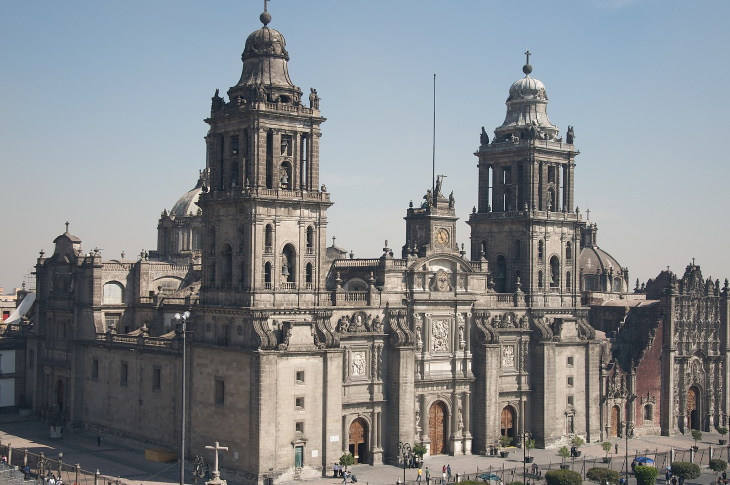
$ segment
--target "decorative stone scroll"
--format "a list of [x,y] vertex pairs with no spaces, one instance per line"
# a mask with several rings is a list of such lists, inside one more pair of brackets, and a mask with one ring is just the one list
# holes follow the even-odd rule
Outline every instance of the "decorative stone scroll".
[[474,328],[476,329],[477,341],[481,344],[493,344],[499,342],[499,335],[495,329],[489,324],[491,313],[488,311],[475,311],[473,317]]
[[314,320],[312,328],[312,332],[314,339],[314,344],[319,348],[335,348],[339,347],[340,341],[339,335],[334,330],[331,324],[332,311],[320,311],[314,314]]
[[260,350],[273,350],[278,344],[276,335],[274,333],[268,321],[270,314],[263,312],[255,311],[251,313],[251,323],[253,331],[253,342],[255,347]]
[[386,317],[390,330],[390,337],[392,345],[396,347],[400,347],[413,346],[415,342],[415,337],[409,326],[406,309],[386,309]]

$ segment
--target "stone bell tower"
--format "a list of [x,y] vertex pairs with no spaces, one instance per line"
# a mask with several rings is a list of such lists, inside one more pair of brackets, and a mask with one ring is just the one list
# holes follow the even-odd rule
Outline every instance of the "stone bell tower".
[[289,56],[283,34],[268,27],[272,16],[265,10],[260,17],[263,27],[248,36],[242,56],[243,68],[240,81],[228,90],[228,102],[216,92],[212,99],[211,114],[206,121],[210,126],[206,139],[210,185],[199,199],[204,219],[201,302],[242,306],[268,306],[292,300],[303,306],[315,304],[315,293],[323,284],[322,264],[326,245],[326,210],[331,204],[325,187],[319,185],[319,150],[320,124],[325,121],[319,110],[319,97],[313,88],[309,94],[309,107],[302,104],[302,90],[291,82],[288,71]]
[[496,292],[513,292],[519,280],[522,290],[541,300],[545,295],[560,296],[564,304],[574,305],[578,287],[577,256],[580,246],[580,217],[574,207],[573,192],[575,158],[579,153],[573,145],[573,128],[569,127],[565,139],[558,136],[560,130],[550,122],[547,112],[547,94],[542,82],[532,77],[528,51],[526,65],[522,68],[525,76],[511,86],[507,103],[507,113],[503,124],[495,129],[492,142],[482,127],[480,148],[475,154],[478,158],[478,204],[468,222],[471,227],[471,256],[473,260],[485,258],[489,261]]

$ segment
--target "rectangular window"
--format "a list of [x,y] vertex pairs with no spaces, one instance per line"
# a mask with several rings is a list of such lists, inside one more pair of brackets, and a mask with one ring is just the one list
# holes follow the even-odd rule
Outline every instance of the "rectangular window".
[[572,395],[568,395],[567,398],[567,404],[572,406],[573,404],[574,406],[574,396]]
[[295,400],[295,405],[298,410],[299,410],[303,409],[304,405],[304,397],[296,397]]
[[225,382],[221,379],[215,379],[215,387],[214,391],[215,403],[216,405],[220,406],[224,405],[225,395]]
[[304,371],[297,371],[296,374],[296,383],[299,384],[303,384],[304,382]]
[[161,368],[157,366],[153,368],[153,390],[160,390],[161,388]]
[[92,363],[92,367],[91,376],[93,380],[97,380],[99,376],[99,363],[98,359],[93,359]]
[[299,421],[295,423],[295,431],[298,433],[304,433],[304,423],[303,421]]
[[569,367],[573,367],[574,363],[574,359],[571,355],[571,357],[567,357],[567,366]]
[[572,377],[567,377],[567,385],[570,389],[571,388],[574,386],[574,377],[570,376]]
[[120,385],[122,386],[126,386],[128,382],[128,365],[125,361],[121,364],[120,373]]

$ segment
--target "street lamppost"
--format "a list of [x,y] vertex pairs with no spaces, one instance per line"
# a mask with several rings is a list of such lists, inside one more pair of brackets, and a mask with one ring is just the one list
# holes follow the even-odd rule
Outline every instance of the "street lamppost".
[[521,434],[522,445],[523,449],[523,484],[526,485],[526,474],[527,454],[528,440],[531,440],[532,435],[531,432],[523,430]]
[[406,479],[406,470],[407,460],[410,456],[412,452],[412,448],[410,443],[398,442],[398,453],[401,457],[403,461],[403,482],[405,485]]
[[187,322],[190,316],[190,312],[186,310],[183,314],[177,313],[173,317],[178,323],[180,332],[182,339],[182,348],[181,395],[181,427],[180,450],[180,474],[179,481],[180,485],[184,485],[185,481],[185,447],[186,403],[186,342]]
[[58,456],[58,478],[61,479],[62,469],[62,464],[63,452],[59,451]]
[[628,463],[628,440],[630,432],[633,430],[633,426],[630,422],[626,421],[622,423],[622,427],[624,432],[625,440],[625,481],[626,485],[628,485],[629,480]]

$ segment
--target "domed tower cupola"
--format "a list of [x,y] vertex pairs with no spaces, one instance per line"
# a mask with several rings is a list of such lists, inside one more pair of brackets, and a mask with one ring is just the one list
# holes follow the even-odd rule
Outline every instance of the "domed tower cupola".
[[557,138],[559,129],[550,122],[547,112],[547,97],[545,87],[541,81],[531,77],[532,67],[529,63],[530,52],[526,51],[527,63],[522,67],[525,77],[517,81],[510,87],[509,96],[506,102],[507,108],[506,118],[502,125],[495,129],[495,141],[515,140],[516,138],[527,139],[535,138],[549,140]]
[[302,91],[293,84],[289,76],[288,69],[289,54],[286,49],[286,42],[284,36],[276,30],[268,27],[272,18],[270,13],[266,10],[259,16],[264,27],[255,31],[248,36],[242,56],[243,68],[241,77],[237,84],[229,90],[229,99],[244,99],[248,102],[275,102],[298,105],[301,100]]

